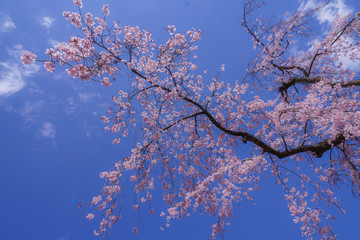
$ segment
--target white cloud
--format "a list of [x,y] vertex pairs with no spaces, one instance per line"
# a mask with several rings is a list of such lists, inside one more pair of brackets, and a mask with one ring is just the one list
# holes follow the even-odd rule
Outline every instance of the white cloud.
[[20,59],[22,55],[23,50],[24,51],[23,45],[19,44],[15,44],[17,45],[13,45],[12,48],[7,48],[7,52],[9,56],[13,57],[15,59],[21,60]]
[[301,11],[305,12],[313,9],[317,7],[318,4],[316,0],[310,0],[304,1],[306,0],[301,0],[299,6],[298,10]]
[[23,77],[28,77],[32,76],[37,73],[40,69],[40,66],[36,64],[32,64],[28,65],[24,65],[26,66],[21,65],[19,68],[21,69],[21,73]]
[[[334,23],[335,17],[338,13],[341,16],[345,16],[348,14],[353,12],[353,9],[349,6],[345,4],[345,0],[334,0],[325,5],[324,7],[320,8],[320,10],[316,12],[315,17],[319,22],[321,24],[326,23],[330,23],[330,25],[333,21]],[[321,5],[322,3],[321,1],[313,0],[301,0],[300,5],[298,10],[303,11],[308,11],[313,9]]]
[[56,135],[56,130],[55,126],[51,123],[49,122],[45,122],[43,125],[42,130],[41,128],[40,132],[43,137],[50,138],[54,139]]
[[65,108],[66,113],[69,114],[74,113],[77,107],[77,105],[74,100],[74,98],[70,97],[68,98],[67,99],[67,106]]
[[24,117],[26,122],[32,122],[39,118],[39,116],[44,105],[43,101],[38,101],[32,102],[26,101],[25,104],[24,108],[20,111],[20,114]]
[[40,24],[47,28],[48,29],[50,28],[55,20],[56,19],[49,17],[51,16],[45,16],[39,19]]
[[35,94],[42,94],[45,92],[39,88],[38,84],[31,82],[29,85],[28,91],[30,92],[28,93]]
[[18,66],[19,65],[9,62],[0,62],[0,96],[8,96],[13,94],[19,91],[25,86],[25,82],[24,82]]
[[52,38],[50,38],[49,40],[48,38],[48,43],[53,47],[55,47],[60,44],[60,42]]
[[40,68],[39,65],[35,64],[26,65],[26,66],[22,65],[20,59],[23,50],[24,50],[22,45],[15,45],[12,49],[8,49],[8,54],[13,58],[5,62],[0,62],[0,97],[6,97],[11,95],[21,90],[25,85],[24,77],[29,77],[33,75],[38,72]]
[[96,93],[79,93],[79,97],[81,101],[87,103],[85,102],[89,102],[92,98],[96,97],[100,97],[100,94]]
[[[320,24],[324,24],[325,30],[323,30],[323,34],[327,34],[331,25],[334,21],[337,14],[343,17],[354,12],[354,9],[347,5],[344,0],[333,0],[328,3],[322,7],[315,13],[314,17]],[[339,60],[342,64],[343,68],[354,71],[360,71],[360,64],[358,60],[360,57],[360,51],[356,48],[352,48],[352,50],[349,50],[347,57],[346,55],[340,53]],[[320,6],[323,2],[319,0],[300,0],[298,10],[303,11],[308,11],[316,8]],[[316,39],[307,43],[310,45],[310,50],[317,43],[318,39]],[[348,37],[347,42],[342,43],[350,46],[353,45],[354,40],[349,38]],[[355,55],[355,60],[350,60],[350,55]]]
[[358,61],[353,61],[348,58],[349,57],[341,56],[339,59],[339,60],[343,65],[344,68],[352,71],[359,71],[360,69],[360,62]]
[[69,238],[69,234],[66,234],[66,235],[58,238],[58,240],[68,240]]
[[0,13],[0,33],[4,33],[9,32],[16,28],[16,26],[15,24],[10,17],[10,16],[3,14]]
[[91,132],[88,130],[86,130],[85,133],[86,137],[90,138],[91,136]]
[[[348,52],[346,56],[344,54],[340,54],[339,60],[342,64],[344,68],[353,71],[360,71],[360,49],[356,47],[352,47],[350,46],[354,46],[354,39],[350,38],[347,38],[348,42],[345,42],[343,43],[348,50]],[[351,59],[350,55],[354,57]]]

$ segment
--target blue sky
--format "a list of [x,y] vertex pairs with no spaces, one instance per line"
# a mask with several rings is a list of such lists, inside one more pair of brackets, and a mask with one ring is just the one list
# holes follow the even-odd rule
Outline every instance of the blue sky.
[[[43,57],[46,48],[78,34],[62,16],[62,11],[76,11],[71,0],[0,0],[0,145],[0,187],[2,194],[0,202],[0,218],[1,240],[63,240],[96,239],[92,232],[98,225],[97,220],[90,222],[85,218],[90,209],[85,205],[101,190],[103,182],[98,176],[100,172],[110,169],[116,161],[127,155],[135,139],[130,137],[127,141],[115,146],[111,143],[114,136],[102,130],[104,126],[99,119],[111,102],[109,97],[122,87],[121,78],[109,89],[94,83],[85,83],[68,77],[62,69],[51,75],[38,65],[22,66],[18,57],[25,48]],[[205,69],[218,69],[221,64],[226,64],[225,79],[240,80],[244,75],[247,62],[254,56],[250,38],[241,28],[242,0],[151,0],[110,1],[84,0],[84,10],[100,14],[102,4],[110,3],[111,20],[120,20],[121,24],[137,25],[153,33],[153,38],[159,42],[164,41],[167,34],[161,28],[174,24],[180,32],[195,28],[203,31],[198,53],[198,67]],[[260,190],[254,195],[255,207],[246,201],[235,210],[234,217],[224,239],[300,239],[299,226],[293,224],[280,188],[275,185],[273,177],[269,176],[261,181]],[[155,214],[151,216],[144,212],[141,216],[124,206],[123,220],[116,225],[106,239],[207,239],[210,233],[210,226],[216,219],[199,214],[172,223],[169,229],[159,230],[165,221],[158,216],[165,208],[158,191],[154,203]],[[341,196],[345,199],[346,216],[339,216],[333,227],[340,239],[360,239],[360,201],[353,199],[350,191],[345,188]],[[287,11],[295,11],[301,3],[297,1],[272,0],[264,11],[275,18]],[[359,0],[333,1],[333,10],[345,11],[358,10],[360,6]],[[317,17],[317,21],[329,24],[332,14],[325,12]],[[126,203],[130,203],[133,197],[131,185],[127,185]],[[131,233],[132,226],[139,225],[139,232],[136,236]],[[302,7],[310,6],[315,1],[304,1]]]

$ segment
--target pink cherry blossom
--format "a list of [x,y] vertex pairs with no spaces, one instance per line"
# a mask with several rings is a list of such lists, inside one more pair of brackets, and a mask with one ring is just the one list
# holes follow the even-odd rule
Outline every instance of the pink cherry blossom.
[[93,15],[91,13],[87,13],[85,16],[85,21],[88,26],[92,28],[95,24],[94,20],[93,19]]
[[98,35],[102,33],[103,31],[103,27],[101,26],[97,26],[94,30],[94,32]]
[[90,220],[94,218],[94,214],[90,213],[85,217],[89,220]]
[[110,12],[109,9],[109,5],[107,4],[108,5],[103,5],[102,10],[105,16],[109,16]]
[[221,71],[225,71],[225,64],[222,64],[220,70]]
[[22,56],[21,57],[22,63],[25,64],[29,64],[33,63],[36,59],[37,56],[34,54],[28,51],[24,51]]
[[74,0],[74,5],[79,7],[82,8],[83,4],[82,5],[82,0]]
[[55,66],[53,62],[47,61],[44,63],[44,68],[49,72],[53,72],[55,70]]

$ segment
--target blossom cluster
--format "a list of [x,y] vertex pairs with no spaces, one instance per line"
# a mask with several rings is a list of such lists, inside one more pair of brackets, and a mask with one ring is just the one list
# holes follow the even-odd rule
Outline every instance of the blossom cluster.
[[[134,210],[139,211],[141,203],[151,206],[153,188],[157,185],[163,189],[163,199],[169,208],[161,213],[168,227],[172,219],[190,215],[197,211],[205,212],[218,219],[212,226],[211,238],[223,235],[225,227],[233,215],[233,207],[245,198],[253,203],[252,192],[258,189],[258,182],[267,172],[271,172],[279,185],[283,187],[291,216],[299,225],[304,237],[310,239],[317,234],[324,239],[336,239],[327,222],[333,218],[320,207],[322,202],[342,210],[339,199],[334,196],[333,186],[340,182],[351,183],[354,191],[360,194],[360,162],[359,158],[360,120],[360,97],[357,88],[360,84],[357,73],[343,67],[339,59],[345,55],[352,61],[359,61],[360,13],[343,17],[338,16],[326,36],[309,49],[294,56],[289,49],[289,45],[295,42],[297,36],[307,36],[309,31],[304,24],[309,14],[298,12],[292,15],[288,14],[280,23],[268,28],[261,16],[252,23],[248,18],[254,8],[251,0],[245,7],[244,27],[253,38],[254,48],[258,55],[249,66],[247,75],[260,80],[265,89],[254,94],[249,91],[254,82],[220,81],[220,73],[226,70],[224,64],[212,75],[207,71],[200,71],[195,63],[197,43],[201,38],[201,31],[192,29],[183,34],[176,31],[176,27],[172,25],[165,28],[170,37],[162,44],[156,44],[150,33],[137,27],[119,26],[117,21],[109,25],[106,20],[110,13],[109,4],[102,7],[102,17],[94,17],[92,13],[64,12],[63,16],[82,32],[83,37],[74,37],[46,51],[49,58],[44,64],[45,69],[52,73],[57,65],[66,66],[69,76],[85,81],[93,80],[109,88],[122,70],[132,77],[129,91],[118,90],[118,95],[111,98],[113,105],[101,119],[106,125],[105,129],[117,135],[112,143],[117,144],[130,133],[137,132],[140,138],[127,157],[116,163],[113,170],[99,174],[106,182],[100,194],[94,197],[91,203],[103,214],[99,229],[94,231],[96,235],[102,234],[116,222],[120,220],[118,201],[124,190],[120,180],[126,178],[125,170],[130,173],[129,181],[135,184],[134,191],[137,197],[133,205]],[[22,58],[23,64],[31,64],[37,57],[26,50]],[[243,151],[236,146],[247,143],[246,158]],[[74,0],[74,4],[81,9],[82,0]],[[318,158],[327,158],[324,164],[319,163]],[[91,213],[86,216],[90,221],[95,215]],[[137,233],[139,228],[134,227],[132,232]],[[149,213],[155,213],[150,206]]]

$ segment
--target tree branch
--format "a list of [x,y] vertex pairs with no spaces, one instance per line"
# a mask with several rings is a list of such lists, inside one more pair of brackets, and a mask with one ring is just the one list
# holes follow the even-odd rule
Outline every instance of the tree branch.
[[[287,82],[283,82],[281,86],[279,87],[278,91],[281,92],[286,92],[289,87],[294,86],[298,83],[303,84],[313,84],[321,81],[321,78],[319,77],[293,77]],[[332,87],[336,85],[336,84],[340,84],[342,88],[343,87],[360,86],[360,79],[354,79],[356,80],[342,81],[334,81],[329,83]]]

